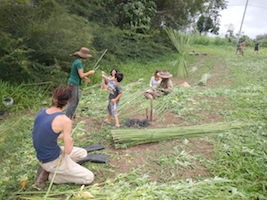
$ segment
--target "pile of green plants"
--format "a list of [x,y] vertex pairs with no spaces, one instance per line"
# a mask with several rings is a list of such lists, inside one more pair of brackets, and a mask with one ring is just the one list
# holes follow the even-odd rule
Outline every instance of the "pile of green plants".
[[252,126],[252,123],[238,122],[219,122],[215,123],[205,124],[190,126],[180,126],[167,128],[149,129],[145,130],[139,129],[141,130],[130,129],[112,130],[111,133],[115,147],[116,148],[126,148],[140,144],[150,143],[171,140],[179,138],[202,137],[210,135],[217,134],[228,131],[234,129],[243,129]]

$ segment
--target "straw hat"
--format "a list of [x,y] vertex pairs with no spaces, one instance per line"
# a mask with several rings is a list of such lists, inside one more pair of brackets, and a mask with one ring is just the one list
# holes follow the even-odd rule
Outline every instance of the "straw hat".
[[82,47],[80,50],[72,54],[78,56],[82,58],[88,58],[93,56],[89,53],[89,49],[85,47]]
[[172,77],[172,73],[171,75],[167,70],[163,70],[159,72],[158,71],[158,75],[159,77],[164,79],[165,78],[171,78]]

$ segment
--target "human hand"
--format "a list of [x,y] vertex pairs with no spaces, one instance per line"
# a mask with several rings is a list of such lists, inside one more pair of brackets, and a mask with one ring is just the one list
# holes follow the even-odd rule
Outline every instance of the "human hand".
[[87,77],[86,76],[83,80],[87,83],[91,82],[91,80]]
[[94,74],[95,72],[95,70],[91,70],[90,69],[89,74]]

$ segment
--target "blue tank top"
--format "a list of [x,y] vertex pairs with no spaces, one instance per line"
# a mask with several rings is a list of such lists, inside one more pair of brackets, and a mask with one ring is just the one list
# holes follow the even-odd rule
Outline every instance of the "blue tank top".
[[52,129],[52,122],[56,116],[64,114],[61,112],[57,112],[52,114],[48,114],[46,113],[46,109],[42,109],[38,114],[35,119],[34,124],[32,135],[33,143],[33,145],[36,151],[37,157],[39,161],[44,163],[52,161],[58,158],[60,154],[61,150],[58,144],[57,143],[57,139],[59,135],[59,134],[54,132]]

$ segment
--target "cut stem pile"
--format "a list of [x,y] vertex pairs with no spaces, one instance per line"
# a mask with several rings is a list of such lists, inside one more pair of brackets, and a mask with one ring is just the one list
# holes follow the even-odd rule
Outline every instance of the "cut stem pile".
[[112,130],[111,133],[114,142],[115,148],[125,148],[136,145],[148,143],[159,142],[164,140],[168,140],[175,139],[183,137],[193,137],[209,135],[216,134],[227,131],[233,129],[238,129],[250,126],[253,124],[242,122],[219,122],[217,123],[205,124],[192,126],[176,127],[156,129],[120,129]]

